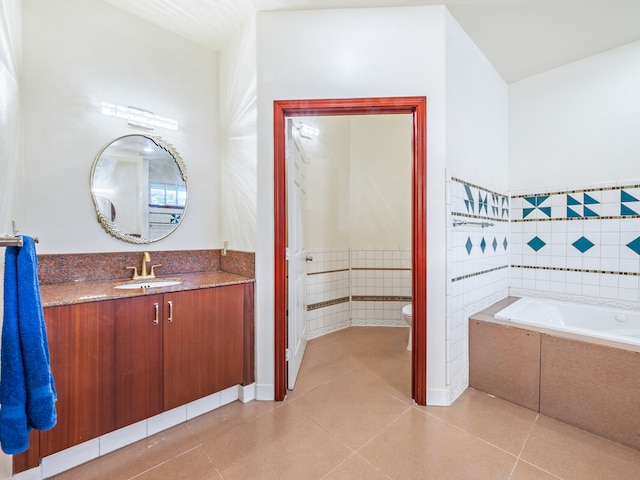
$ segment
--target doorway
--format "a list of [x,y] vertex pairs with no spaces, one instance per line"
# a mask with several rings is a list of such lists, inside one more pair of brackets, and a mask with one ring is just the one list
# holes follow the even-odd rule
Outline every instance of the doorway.
[[387,114],[407,113],[412,115],[412,242],[412,294],[414,330],[412,356],[412,398],[420,405],[426,405],[426,212],[426,97],[388,97],[380,98],[301,100],[274,101],[274,223],[275,231],[274,254],[274,290],[275,382],[275,400],[280,401],[285,399],[287,381],[286,377],[287,367],[286,363],[287,335],[286,323],[287,299],[287,177],[285,151],[287,128],[286,118],[308,116]]

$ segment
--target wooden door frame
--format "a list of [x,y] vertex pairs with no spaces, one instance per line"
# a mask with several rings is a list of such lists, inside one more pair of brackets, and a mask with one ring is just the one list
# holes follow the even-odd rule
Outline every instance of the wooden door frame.
[[287,245],[286,164],[285,152],[286,142],[286,117],[346,115],[389,114],[412,114],[412,314],[413,323],[412,356],[412,398],[420,405],[426,405],[426,347],[427,335],[426,314],[427,234],[426,205],[426,97],[384,97],[376,98],[294,100],[274,101],[274,293],[274,359],[275,363],[274,396],[276,401],[284,400],[286,393],[286,336],[287,280],[286,249]]

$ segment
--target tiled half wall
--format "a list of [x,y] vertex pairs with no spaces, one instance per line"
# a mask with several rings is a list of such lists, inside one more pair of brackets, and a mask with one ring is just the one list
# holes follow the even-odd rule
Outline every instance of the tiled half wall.
[[511,268],[510,293],[514,295],[535,295],[561,299],[573,299],[585,302],[632,308],[640,308],[640,185],[637,181],[615,184],[548,192],[530,192],[512,195],[511,240]]
[[307,254],[314,259],[307,264],[307,308],[308,338],[313,338],[352,325],[407,326],[402,317],[401,310],[404,305],[411,302],[411,250],[387,248],[352,248],[310,250]]
[[478,185],[451,176],[447,183],[447,325],[446,332],[448,394],[452,397],[442,400],[447,403],[454,400],[468,385],[468,316],[485,308],[508,295],[510,242],[509,235],[510,199],[507,193],[493,191]]

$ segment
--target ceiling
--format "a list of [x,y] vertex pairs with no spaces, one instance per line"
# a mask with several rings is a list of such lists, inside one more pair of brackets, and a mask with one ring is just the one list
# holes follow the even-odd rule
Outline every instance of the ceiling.
[[640,0],[105,0],[110,3],[214,50],[220,50],[231,35],[240,30],[256,11],[341,8],[389,7],[444,4],[508,84],[551,69],[640,39]]

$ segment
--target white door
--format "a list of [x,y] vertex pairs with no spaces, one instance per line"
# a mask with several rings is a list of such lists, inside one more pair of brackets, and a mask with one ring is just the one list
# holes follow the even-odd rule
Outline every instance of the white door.
[[288,389],[292,390],[295,384],[304,353],[307,341],[306,302],[306,255],[303,232],[303,213],[306,191],[306,174],[305,170],[307,159],[301,143],[298,131],[293,126],[293,122],[289,118],[287,129],[287,201],[288,223],[288,343]]

